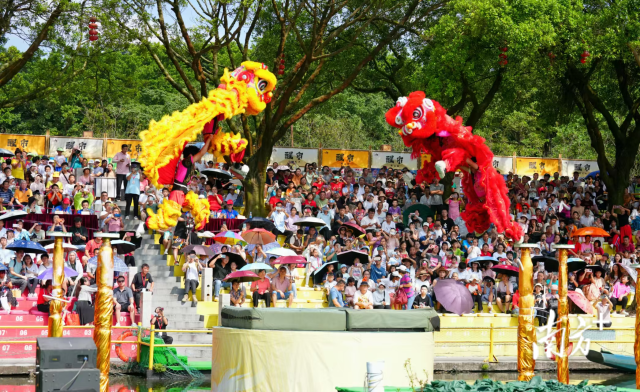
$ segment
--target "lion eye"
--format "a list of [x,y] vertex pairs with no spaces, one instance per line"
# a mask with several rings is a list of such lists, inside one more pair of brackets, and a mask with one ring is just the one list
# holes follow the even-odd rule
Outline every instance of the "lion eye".
[[268,85],[268,82],[266,80],[260,79],[257,84],[258,88],[261,92],[265,91]]
[[398,115],[397,117],[396,115],[395,121],[397,125],[402,125],[403,123],[402,119],[400,115]]
[[413,113],[413,119],[416,120],[421,118],[423,114],[422,108],[419,107],[415,109]]

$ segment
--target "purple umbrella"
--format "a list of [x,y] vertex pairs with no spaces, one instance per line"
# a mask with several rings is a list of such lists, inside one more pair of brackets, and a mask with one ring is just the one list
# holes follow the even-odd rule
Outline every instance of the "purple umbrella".
[[439,279],[434,287],[434,291],[438,302],[448,311],[460,315],[471,312],[474,306],[474,303],[471,294],[467,288],[462,284],[453,279],[447,279],[441,280]]
[[224,278],[225,282],[237,281],[242,282],[251,282],[261,279],[255,272],[246,270],[244,271],[236,271],[229,274]]
[[[39,281],[40,280],[51,280],[53,277],[53,268],[48,268],[38,276]],[[67,277],[74,277],[78,275],[77,271],[68,267],[64,267],[64,276]]]

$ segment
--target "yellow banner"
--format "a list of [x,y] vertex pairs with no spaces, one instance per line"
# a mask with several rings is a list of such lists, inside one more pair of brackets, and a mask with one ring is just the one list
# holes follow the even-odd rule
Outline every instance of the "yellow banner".
[[116,154],[122,150],[122,145],[125,144],[129,146],[129,154],[132,160],[137,160],[142,148],[140,140],[126,139],[107,139],[107,158],[113,158]]
[[352,168],[357,168],[361,169],[369,167],[369,151],[353,150],[341,150],[325,149],[322,153],[322,166],[328,166],[334,168],[338,168],[346,166],[350,166]]
[[45,145],[46,137],[37,135],[26,135],[4,134],[0,134],[0,148],[6,149],[12,152],[19,148],[23,151],[36,153],[39,157],[45,154]]
[[516,173],[521,176],[526,175],[531,176],[535,173],[537,173],[541,176],[548,173],[548,174],[552,175],[556,172],[560,173],[559,166],[559,159],[537,158],[516,158]]

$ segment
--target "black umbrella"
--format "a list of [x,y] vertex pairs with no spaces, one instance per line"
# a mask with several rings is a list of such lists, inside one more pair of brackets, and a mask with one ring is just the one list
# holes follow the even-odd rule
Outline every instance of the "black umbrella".
[[[247,264],[246,260],[243,259],[239,254],[231,252],[224,252],[223,254],[227,256],[229,259],[229,263],[233,262],[236,263],[237,269],[239,270]],[[216,264],[220,262],[219,260]]]
[[115,241],[111,241],[112,248],[116,249],[116,252],[121,255],[127,254],[133,252],[136,248],[135,244],[132,243],[128,241],[120,240],[113,240]]
[[56,241],[53,239],[44,239],[40,240],[35,241],[40,244],[40,245],[44,247],[48,245],[52,244]]
[[218,169],[204,169],[199,173],[206,175],[208,179],[218,179],[223,181],[227,181],[233,178],[233,175],[229,172],[224,170]]
[[550,257],[546,256],[535,256],[531,258],[532,263],[537,263],[542,262],[544,265],[544,269],[549,272],[558,272],[559,270],[559,261],[555,258]]
[[15,154],[9,150],[0,148],[0,157],[2,158],[6,158],[13,157]]
[[327,268],[324,268],[330,265],[334,265],[334,275],[337,270],[336,268],[339,262],[337,261],[327,263],[323,264],[320,268],[315,271],[312,276],[314,285],[318,285],[321,284],[324,276],[326,274]]
[[349,266],[354,264],[356,258],[359,259],[361,264],[369,263],[369,255],[364,252],[352,250],[342,252],[337,255],[338,261],[342,264],[348,265]]
[[265,218],[259,217],[253,217],[253,218],[246,219],[244,223],[250,224],[251,229],[260,228],[262,228],[268,231],[272,231],[275,230],[275,226],[273,222],[272,221]]
[[135,232],[134,232],[130,230],[124,230],[119,232],[120,238],[122,240],[123,240],[127,233],[132,234],[133,235],[129,236],[129,240],[127,240],[135,245],[136,249],[140,248],[142,244],[142,237],[136,237]]
[[604,276],[605,271],[603,267],[596,265],[587,265],[584,269],[588,269],[590,270],[595,274],[596,271],[600,271]]

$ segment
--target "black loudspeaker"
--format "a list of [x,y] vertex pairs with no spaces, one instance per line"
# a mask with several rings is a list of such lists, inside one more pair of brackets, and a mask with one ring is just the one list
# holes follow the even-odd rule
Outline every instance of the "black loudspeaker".
[[98,392],[100,388],[100,373],[96,366],[97,352],[95,344],[91,338],[37,338],[36,365],[36,392],[51,392],[60,390],[79,391],[93,391]]

